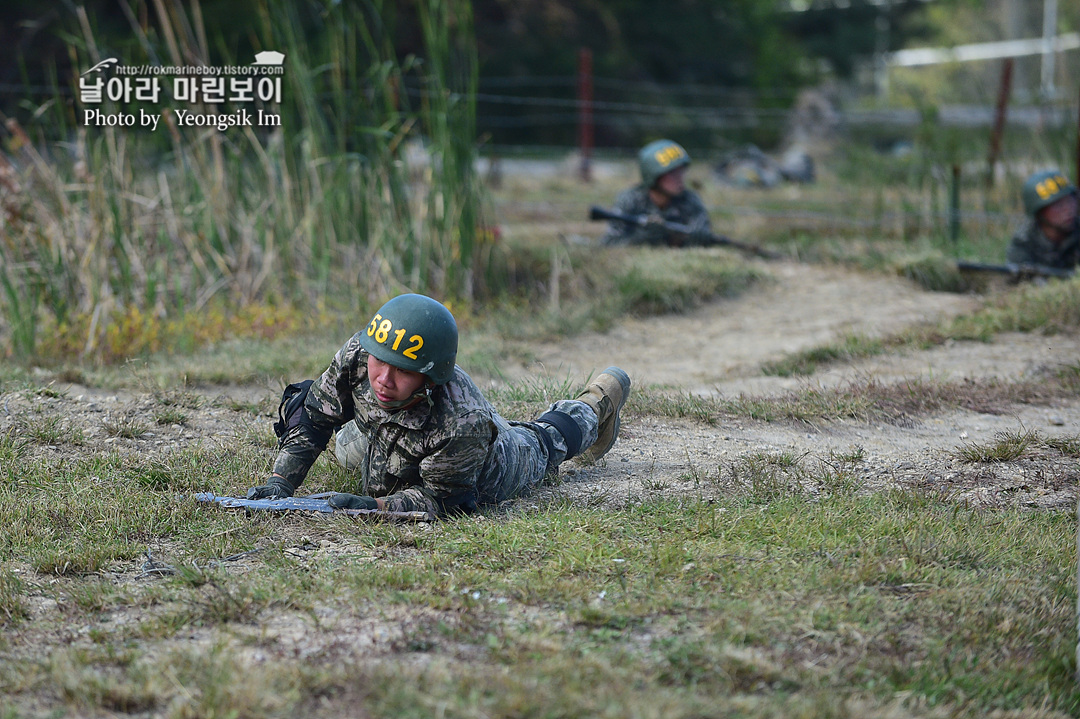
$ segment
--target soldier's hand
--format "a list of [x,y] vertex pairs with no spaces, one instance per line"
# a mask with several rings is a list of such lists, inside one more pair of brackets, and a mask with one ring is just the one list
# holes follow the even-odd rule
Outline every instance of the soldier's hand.
[[338,493],[331,496],[328,501],[331,507],[349,509],[364,509],[368,510],[377,509],[378,505],[376,500],[369,496],[361,496],[345,493]]
[[277,497],[290,497],[294,494],[294,489],[288,481],[281,477],[273,475],[267,479],[266,484],[252,487],[247,492],[246,498],[250,500],[257,499],[267,499]]
[[665,220],[661,214],[649,214],[645,216],[645,224],[647,227],[658,228],[662,228],[665,222]]

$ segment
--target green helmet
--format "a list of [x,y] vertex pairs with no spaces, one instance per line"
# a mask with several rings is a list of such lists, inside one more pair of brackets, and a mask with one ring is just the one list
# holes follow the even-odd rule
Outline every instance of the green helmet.
[[458,342],[457,324],[451,312],[441,303],[429,297],[416,294],[404,294],[390,300],[383,305],[360,335],[360,346],[374,357],[395,367],[424,374],[437,384],[445,384],[453,376]]
[[661,176],[676,169],[690,164],[690,157],[682,146],[670,140],[663,139],[655,141],[645,146],[639,153],[639,162],[643,184],[647,187],[651,188]]
[[1029,215],[1033,216],[1039,211],[1060,199],[1076,192],[1076,188],[1059,170],[1049,170],[1036,173],[1025,182],[1022,191],[1022,196],[1025,212]]

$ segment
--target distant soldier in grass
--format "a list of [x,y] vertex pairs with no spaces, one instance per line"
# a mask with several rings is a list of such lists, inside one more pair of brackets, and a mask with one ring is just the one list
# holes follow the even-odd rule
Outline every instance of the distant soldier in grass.
[[[604,245],[637,245],[672,246],[693,245],[704,241],[712,235],[707,209],[698,195],[685,187],[685,173],[691,161],[685,149],[675,142],[664,139],[647,144],[639,153],[639,163],[642,180],[640,184],[624,191],[617,196],[614,209],[624,215],[645,216],[650,220],[646,225],[635,225],[625,221],[613,220],[602,239]],[[665,221],[689,226],[691,232],[685,235],[668,231],[661,225]]]
[[1024,208],[1029,220],[1014,236],[1007,252],[1007,259],[1010,263],[1048,267],[1060,269],[1074,269],[1080,261],[1080,224],[1078,220],[1078,201],[1076,188],[1060,171],[1053,170],[1035,173],[1024,184],[1022,194]]
[[248,499],[292,496],[336,430],[335,454],[340,464],[358,476],[358,494],[338,493],[328,499],[332,507],[440,514],[474,511],[480,504],[494,504],[529,492],[547,475],[556,473],[561,463],[579,454],[595,461],[607,453],[618,437],[621,410],[629,393],[631,381],[625,371],[612,366],[596,377],[575,400],[559,400],[532,423],[509,422],[501,417],[464,371],[455,365],[459,335],[454,317],[440,302],[422,295],[406,294],[390,300],[337,353],[326,370],[284,412],[278,427],[280,451],[266,484],[249,489]]

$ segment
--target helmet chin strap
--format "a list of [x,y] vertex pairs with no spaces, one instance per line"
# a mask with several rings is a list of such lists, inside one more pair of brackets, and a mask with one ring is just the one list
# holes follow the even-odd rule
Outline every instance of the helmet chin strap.
[[369,390],[373,399],[382,409],[393,412],[412,406],[422,399],[426,399],[430,409],[434,404],[431,398],[430,393],[433,386],[432,382],[425,382],[418,390],[408,397],[402,400],[397,400],[389,402],[385,402],[379,399],[375,393],[374,388],[369,386]]
[[652,198],[653,202],[662,209],[666,209],[674,199],[676,197],[660,187],[658,183],[648,190],[650,193],[654,193],[664,200],[661,202],[655,197]]

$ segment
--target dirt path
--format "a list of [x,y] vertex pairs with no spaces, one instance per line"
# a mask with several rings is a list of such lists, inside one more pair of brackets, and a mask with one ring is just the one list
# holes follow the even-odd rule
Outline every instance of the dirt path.
[[614,363],[644,383],[682,388],[695,393],[765,392],[795,386],[799,381],[760,377],[760,364],[788,353],[824,344],[850,332],[878,336],[921,322],[973,311],[981,303],[977,297],[945,293],[927,293],[901,278],[864,274],[840,268],[790,263],[771,263],[761,265],[773,277],[737,299],[717,301],[688,314],[625,320],[609,333],[586,335],[567,342],[550,343],[537,348],[535,364],[509,368],[514,375],[539,372],[555,376],[584,376]]

